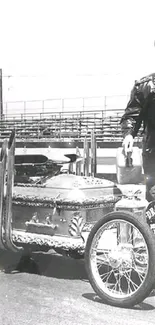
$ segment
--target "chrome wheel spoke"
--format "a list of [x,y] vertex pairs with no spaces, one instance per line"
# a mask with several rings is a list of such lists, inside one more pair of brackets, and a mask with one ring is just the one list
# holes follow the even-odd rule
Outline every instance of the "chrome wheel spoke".
[[137,228],[132,224],[123,220],[118,220],[108,222],[99,228],[93,239],[90,252],[91,268],[96,282],[103,291],[113,297],[129,297],[138,290],[145,280],[148,270],[148,262],[149,258],[147,245],[143,236]]
[[[133,291],[138,290],[136,289],[140,286],[138,285],[133,281],[131,277],[131,273],[130,272],[130,277],[128,273],[126,273],[125,277],[127,281],[128,287],[128,291],[127,291],[129,294],[133,292]],[[131,288],[131,284],[133,288],[134,289],[136,290],[134,290],[131,289]]]
[[113,270],[112,270],[108,272],[104,272],[103,274],[100,274],[101,279],[104,281],[106,278],[106,283],[108,279],[109,279],[113,272]]
[[103,265],[105,265],[109,266],[109,261],[108,254],[103,253],[102,255],[98,255],[97,258],[97,264],[99,270]]

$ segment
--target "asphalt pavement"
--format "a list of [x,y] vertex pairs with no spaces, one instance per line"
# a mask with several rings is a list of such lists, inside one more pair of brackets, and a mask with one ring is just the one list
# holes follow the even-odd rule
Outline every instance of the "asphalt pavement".
[[140,304],[130,309],[112,307],[104,304],[93,290],[87,278],[83,260],[76,260],[56,254],[52,255],[48,253],[44,254],[36,253],[35,258],[37,268],[33,268],[33,263],[22,267],[22,272],[13,270],[20,260],[13,255],[8,256],[6,262],[9,266],[7,273],[0,272],[0,325],[59,325],[83,325],[87,324],[92,325],[136,325],[148,325],[155,324],[155,293],[153,290],[151,295]]

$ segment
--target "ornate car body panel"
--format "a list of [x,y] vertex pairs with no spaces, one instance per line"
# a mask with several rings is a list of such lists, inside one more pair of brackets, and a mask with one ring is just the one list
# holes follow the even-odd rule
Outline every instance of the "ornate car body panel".
[[89,232],[94,224],[104,215],[108,212],[112,211],[116,202],[120,199],[120,191],[113,182],[103,179],[78,176],[70,174],[62,174],[48,179],[43,185],[22,184],[14,187],[12,203],[13,205],[13,216],[12,220],[13,232],[13,237],[15,242],[28,244],[43,245],[55,248],[55,247],[59,247],[67,249],[79,249],[83,247]]

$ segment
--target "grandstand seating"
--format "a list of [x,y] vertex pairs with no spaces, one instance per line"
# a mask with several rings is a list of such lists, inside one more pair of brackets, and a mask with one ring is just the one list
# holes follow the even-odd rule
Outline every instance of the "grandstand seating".
[[122,110],[118,111],[109,111],[99,110],[97,111],[89,111],[85,112],[81,111],[77,112],[55,112],[51,114],[46,114],[42,117],[38,118],[28,115],[27,117],[21,118],[14,117],[1,120],[0,123],[0,137],[1,139],[9,137],[11,130],[15,129],[17,139],[49,139],[52,141],[62,141],[70,139],[71,140],[77,140],[84,139],[84,137],[90,138],[91,134],[91,130],[94,129],[96,135],[96,139],[98,142],[109,141],[113,141],[117,142],[122,141],[122,136],[120,124],[120,118],[124,112]]

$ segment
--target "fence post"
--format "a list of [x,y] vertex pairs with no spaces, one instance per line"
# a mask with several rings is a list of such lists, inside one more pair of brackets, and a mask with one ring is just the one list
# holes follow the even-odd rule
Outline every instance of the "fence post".
[[87,139],[85,136],[84,141],[83,156],[83,175],[85,176],[89,176],[89,144]]
[[84,113],[85,107],[85,102],[83,97],[82,100],[82,107]]
[[106,113],[107,103],[107,96],[105,96],[104,99],[104,110]]
[[5,115],[5,119],[7,119],[8,115],[7,117],[8,113],[8,103],[6,101],[6,106]]
[[91,176],[95,177],[96,173],[96,137],[93,129],[91,132]]
[[26,101],[24,101],[24,118],[26,118]]
[[46,101],[42,100],[42,114],[44,118],[44,102]]
[[62,97],[61,102],[61,111],[64,112],[64,99]]

